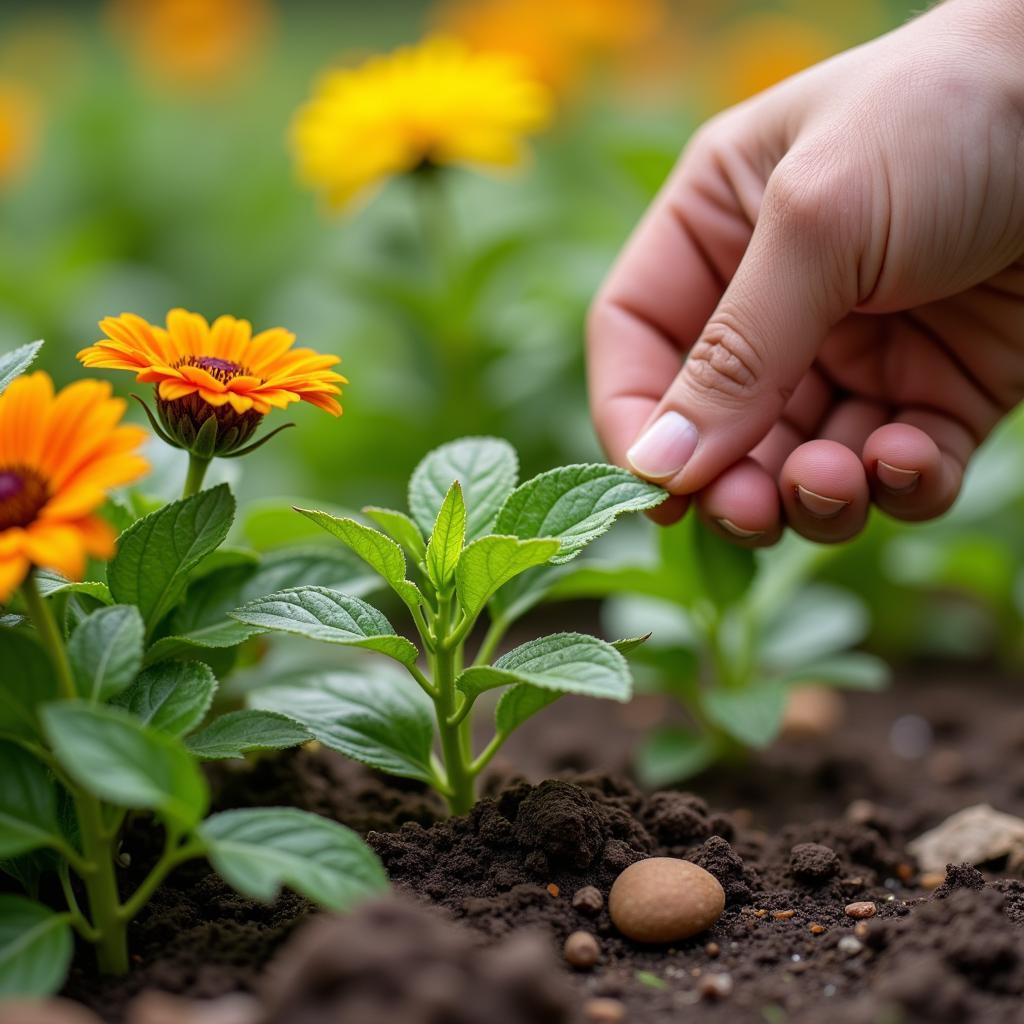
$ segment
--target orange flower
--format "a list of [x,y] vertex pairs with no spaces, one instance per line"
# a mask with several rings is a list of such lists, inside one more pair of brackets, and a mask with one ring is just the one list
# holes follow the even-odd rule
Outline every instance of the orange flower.
[[21,85],[0,81],[0,183],[7,183],[17,178],[29,162],[35,149],[38,130],[38,106],[31,94]]
[[203,316],[179,308],[169,311],[164,329],[129,313],[100,321],[106,338],[78,352],[78,357],[86,367],[133,370],[138,381],[157,384],[158,409],[164,426],[181,447],[189,448],[207,418],[218,418],[216,454],[225,455],[238,449],[272,407],[284,408],[300,399],[337,416],[343,411],[336,398],[347,379],[330,369],[341,361],[336,356],[322,355],[308,348],[292,348],[296,335],[278,326],[253,336],[250,322],[229,316],[218,317],[211,326]]
[[137,450],[147,437],[140,427],[119,425],[125,409],[124,400],[112,398],[109,384],[94,380],[79,380],[56,394],[48,374],[39,372],[16,379],[0,397],[0,602],[6,601],[34,565],[53,569],[74,580],[82,577],[87,555],[106,559],[114,553],[115,535],[111,527],[94,514],[111,488],[136,480],[149,468]]

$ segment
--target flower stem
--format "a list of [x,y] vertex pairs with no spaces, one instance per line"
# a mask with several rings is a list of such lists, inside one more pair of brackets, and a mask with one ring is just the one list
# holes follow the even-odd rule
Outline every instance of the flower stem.
[[[99,968],[102,973],[127,974],[129,964],[125,923],[118,918],[119,896],[113,860],[112,840],[104,830],[100,800],[75,786],[72,790],[85,862],[82,877],[88,898]],[[51,660],[64,698],[77,701],[78,694],[62,635],[50,610],[39,590],[34,574],[30,573],[22,587],[22,594],[28,613]]]
[[434,680],[436,713],[447,780],[450,792],[447,796],[452,814],[464,814],[472,807],[474,800],[474,780],[466,747],[466,727],[463,723],[451,724],[458,696],[455,685],[456,654],[444,641],[448,638],[450,623],[450,599],[441,598],[434,630],[440,641],[432,656]]
[[204,478],[210,464],[211,460],[202,458],[193,453],[189,453],[189,468],[181,498],[187,498],[196,494],[201,490]]

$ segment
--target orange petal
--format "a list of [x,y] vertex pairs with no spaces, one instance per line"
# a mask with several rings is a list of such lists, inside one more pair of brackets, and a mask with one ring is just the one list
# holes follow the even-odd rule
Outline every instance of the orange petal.
[[84,572],[86,555],[84,538],[81,532],[74,527],[66,524],[36,522],[26,529],[25,553],[34,564],[57,571],[71,579],[80,579]]
[[15,379],[0,398],[0,465],[21,463],[36,467],[44,449],[46,420],[53,397],[53,386],[50,377],[41,370]]
[[0,559],[0,604],[6,603],[24,579],[29,569],[29,560],[21,556]]
[[195,384],[187,383],[180,381],[165,380],[159,384],[159,396],[163,399],[169,401],[173,401],[195,393],[199,390]]

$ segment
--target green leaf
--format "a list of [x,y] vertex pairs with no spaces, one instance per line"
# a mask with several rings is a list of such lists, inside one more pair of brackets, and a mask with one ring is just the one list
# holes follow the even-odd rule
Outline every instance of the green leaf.
[[875,691],[885,688],[891,677],[889,666],[880,658],[865,652],[849,652],[813,661],[790,672],[785,681],[789,683],[819,684],[844,688]]
[[514,449],[506,441],[490,437],[468,437],[448,443],[429,453],[416,468],[410,480],[409,505],[413,517],[425,537],[430,535],[442,503],[453,482],[459,480],[467,511],[466,538],[469,542],[489,532],[499,509],[514,487],[518,474],[518,458]]
[[763,748],[776,737],[780,729],[787,699],[788,689],[786,685],[777,681],[756,683],[740,689],[729,689],[720,687],[702,692],[700,699],[703,711],[711,721],[733,737],[750,746]]
[[143,725],[168,735],[178,737],[189,733],[203,721],[212,703],[218,682],[209,666],[199,661],[166,663],[148,669],[139,676],[135,683],[115,700],[114,704],[127,710]]
[[129,605],[113,605],[98,609],[82,621],[71,636],[67,649],[79,694],[84,698],[93,702],[104,702],[127,688],[141,669],[143,653],[144,625],[137,608]]
[[206,845],[209,859],[217,871],[229,884],[248,897],[271,902],[285,885],[325,908],[336,911],[347,910],[360,901],[387,891],[388,884],[384,869],[375,854],[351,829],[317,815],[292,808],[260,808],[227,811],[212,816],[201,824],[199,833]]
[[24,749],[12,743],[0,741],[0,859],[8,859],[42,847],[60,846],[63,842],[59,823],[57,789],[56,784],[45,767]]
[[414,584],[406,579],[406,558],[400,546],[384,534],[352,519],[337,518],[326,513],[298,508],[295,510],[314,522],[343,543],[381,576],[407,603],[416,601],[418,592]]
[[422,561],[425,555],[425,543],[419,528],[411,518],[402,512],[374,506],[363,507],[363,514],[372,520],[394,540],[399,543],[416,561]]
[[652,634],[648,633],[642,636],[628,638],[624,638],[611,642],[611,646],[624,655],[629,653],[645,644],[651,638]]
[[705,595],[720,609],[728,608],[740,601],[746,594],[757,571],[754,551],[738,547],[719,537],[694,519],[693,532],[694,552]]
[[564,570],[564,566],[547,564],[527,571],[510,581],[495,594],[490,602],[491,618],[502,620],[506,625],[513,622],[525,614],[543,600],[552,592],[552,588]]
[[508,735],[533,715],[559,698],[563,693],[540,688],[527,684],[519,684],[505,691],[500,698],[495,710],[495,721],[497,732],[502,735]]
[[200,658],[203,651],[233,648],[266,631],[256,627],[247,625],[232,619],[226,619],[208,626],[201,627],[191,632],[162,638],[152,645],[146,653],[144,663],[147,667],[163,661],[185,657]]
[[227,485],[221,485],[163,507],[136,522],[119,538],[117,554],[108,567],[108,580],[112,594],[118,603],[137,605],[150,631],[178,603],[187,585],[189,572],[224,541],[234,516],[235,502]]
[[608,465],[584,464],[558,468],[542,474],[522,484],[510,495],[499,511],[493,532],[522,538],[555,537],[561,541],[561,552],[552,562],[558,563],[571,560],[589,543],[607,531],[619,515],[629,512],[647,510],[660,504],[669,496],[663,489],[641,480],[625,470]]
[[433,705],[412,680],[397,675],[371,676],[332,672],[303,679],[300,685],[275,685],[257,690],[248,701],[255,707],[283,714],[301,723],[325,746],[355,760],[390,774],[435,784],[436,778],[430,762],[434,731]]
[[595,637],[576,633],[561,633],[531,641],[516,648],[497,659],[493,666],[480,666],[467,669],[457,679],[456,686],[471,699],[486,690],[510,684],[526,683],[544,689],[628,702],[632,689],[632,681],[625,658],[609,644]]
[[418,655],[417,647],[405,638],[398,636],[386,617],[377,609],[363,601],[319,587],[297,587],[250,602],[232,613],[232,617],[253,626],[331,643],[377,651],[405,664],[414,664]]
[[38,705],[57,696],[58,688],[53,667],[47,655],[28,634],[6,630],[0,630],[0,663],[3,667],[3,678],[0,687],[0,731],[24,737],[38,736],[39,732],[36,712]]
[[427,545],[425,559],[428,575],[436,588],[442,592],[447,592],[453,580],[465,542],[467,514],[460,483],[456,480],[452,484],[443,501]]
[[239,758],[250,752],[285,749],[303,744],[313,738],[312,733],[292,718],[282,714],[259,710],[239,710],[219,716],[203,729],[186,738],[185,745],[193,755],[205,760]]
[[681,782],[702,771],[713,763],[718,753],[717,745],[711,736],[696,734],[680,728],[663,728],[652,733],[644,740],[637,751],[635,767],[639,779],[644,786],[655,789]]
[[113,604],[113,598],[107,584],[97,581],[73,582],[54,572],[46,570],[37,570],[34,575],[36,582],[41,594],[47,598],[63,594],[68,595],[78,594],[87,596],[107,605]]
[[849,648],[863,640],[868,631],[870,616],[864,602],[848,591],[829,585],[816,584],[806,587],[778,607],[763,631],[759,656],[763,664],[783,670],[789,670]]
[[40,340],[19,347],[9,352],[0,354],[0,394],[2,394],[14,379],[24,373],[33,363],[44,343]]
[[73,938],[66,914],[58,914],[38,903],[16,895],[0,894],[0,1000],[7,998],[45,996],[57,991],[65,979],[73,953]]
[[472,542],[463,550],[456,574],[456,582],[459,599],[467,615],[474,618],[498,590],[515,577],[530,568],[544,564],[560,550],[559,540],[542,538],[523,540],[508,536],[487,536]]
[[155,811],[174,827],[187,832],[202,818],[209,801],[206,784],[193,758],[178,739],[142,725],[124,709],[107,706],[93,706],[79,701],[48,704],[42,711],[43,724],[53,750],[62,767],[73,780],[95,796],[118,806]]

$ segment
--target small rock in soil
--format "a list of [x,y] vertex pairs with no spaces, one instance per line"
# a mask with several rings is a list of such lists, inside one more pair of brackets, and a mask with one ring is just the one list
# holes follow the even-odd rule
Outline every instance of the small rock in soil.
[[1024,848],[1024,819],[997,811],[987,804],[979,804],[964,809],[949,817],[938,826],[921,835],[907,844],[907,849],[917,860],[922,871],[931,872],[942,870],[946,864],[966,862],[975,865],[1020,853]]
[[877,908],[874,902],[866,901],[858,901],[846,905],[844,912],[849,917],[859,920],[874,917],[877,912]]
[[598,915],[604,906],[604,898],[600,891],[594,886],[585,886],[576,891],[572,900],[572,908],[590,916]]
[[790,858],[790,874],[799,881],[812,886],[823,885],[839,874],[841,867],[840,859],[832,848],[818,843],[800,843],[792,847]]
[[711,1000],[723,999],[728,997],[733,991],[733,980],[729,974],[721,973],[714,973],[704,976],[699,985],[699,992],[703,998]]
[[853,956],[859,953],[863,948],[862,942],[854,936],[850,935],[846,935],[839,939],[837,946],[840,952],[848,956]]
[[619,1024],[626,1018],[626,1007],[622,1002],[616,999],[604,997],[588,999],[583,1005],[582,1009],[584,1018],[593,1024]]
[[588,969],[594,966],[600,958],[600,946],[595,936],[588,932],[580,930],[572,933],[567,937],[564,946],[564,958],[571,966],[583,969]]
[[27,1000],[5,1001],[0,1005],[0,1024],[102,1024],[100,1018],[76,1003],[62,999],[48,999],[46,1000]]
[[612,921],[622,934],[638,942],[663,943],[687,938],[709,929],[721,915],[725,906],[725,892],[716,878],[706,870],[688,861],[665,857],[656,857],[636,862],[621,873],[612,886],[609,898],[609,911]]

